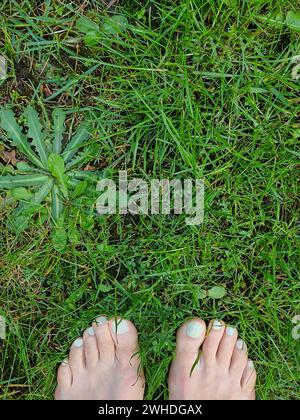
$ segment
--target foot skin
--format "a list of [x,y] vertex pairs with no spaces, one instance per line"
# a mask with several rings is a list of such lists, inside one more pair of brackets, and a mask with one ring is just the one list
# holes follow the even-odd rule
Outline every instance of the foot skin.
[[238,336],[237,330],[219,321],[210,322],[207,337],[205,321],[197,318],[186,323],[179,329],[177,336],[176,356],[171,366],[169,378],[170,400],[255,400],[255,392],[256,372],[252,362],[248,358],[246,345]]
[[144,377],[140,367],[140,360],[138,354],[138,339],[136,327],[129,321],[123,320],[108,320],[104,317],[99,317],[93,325],[85,331],[82,338],[77,338],[72,345],[68,359],[61,364],[58,370],[57,379],[58,384],[55,393],[55,400],[142,400],[144,393]]

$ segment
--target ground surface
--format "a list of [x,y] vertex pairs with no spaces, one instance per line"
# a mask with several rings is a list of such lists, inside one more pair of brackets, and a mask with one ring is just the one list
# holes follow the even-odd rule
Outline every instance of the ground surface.
[[[57,365],[65,356],[73,339],[99,314],[121,315],[135,322],[139,330],[147,382],[147,398],[167,398],[166,377],[173,352],[175,331],[186,318],[197,315],[205,319],[218,318],[237,326],[258,369],[258,398],[263,399],[299,399],[299,341],[292,338],[292,318],[300,313],[297,229],[297,159],[299,155],[299,81],[292,80],[291,58],[299,53],[299,33],[274,23],[269,17],[295,9],[295,3],[284,0],[239,2],[235,1],[122,1],[109,9],[99,1],[76,2],[62,1],[3,1],[0,7],[0,50],[9,60],[9,78],[0,84],[0,104],[12,104],[16,112],[29,102],[46,114],[57,104],[77,114],[89,111],[97,118],[101,148],[95,162],[107,168],[126,169],[133,175],[146,178],[205,177],[205,223],[199,227],[186,226],[183,217],[149,216],[133,217],[113,216],[99,219],[93,230],[83,236],[79,245],[69,245],[63,254],[55,251],[49,236],[49,225],[33,226],[18,238],[6,228],[7,211],[2,210],[0,218],[0,311],[7,319],[7,337],[0,354],[0,398],[52,398]],[[128,18],[130,26],[120,39],[104,38],[96,48],[87,48],[77,39],[82,35],[75,27],[76,19],[83,14],[98,22],[107,13],[123,14]],[[228,294],[220,300],[200,299],[199,291],[217,285],[225,286]]]

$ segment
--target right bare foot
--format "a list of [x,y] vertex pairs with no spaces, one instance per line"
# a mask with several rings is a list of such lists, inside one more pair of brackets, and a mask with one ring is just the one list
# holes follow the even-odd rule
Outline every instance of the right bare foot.
[[204,321],[198,318],[187,322],[179,329],[177,336],[176,356],[171,366],[169,378],[170,400],[255,400],[255,392],[256,373],[252,361],[248,357],[245,343],[238,336],[237,330],[219,321],[212,321],[209,326],[209,332],[206,338],[206,326]]

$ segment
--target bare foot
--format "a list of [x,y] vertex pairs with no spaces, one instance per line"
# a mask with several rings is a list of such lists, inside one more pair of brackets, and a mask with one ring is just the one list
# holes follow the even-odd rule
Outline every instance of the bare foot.
[[136,328],[130,321],[122,320],[108,320],[104,317],[99,317],[93,325],[85,331],[82,338],[77,338],[72,345],[68,359],[59,366],[57,377],[58,384],[55,393],[55,400],[142,400],[144,393],[144,377],[140,367],[140,360],[138,354],[138,338]]
[[[206,326],[204,321],[198,318],[185,323],[178,331],[177,338],[176,356],[171,366],[169,378],[170,400],[255,400],[255,392],[256,373],[252,361],[248,360],[246,345],[238,336],[237,330],[219,321],[210,322],[208,335],[205,339]],[[199,349],[202,344],[202,350]]]

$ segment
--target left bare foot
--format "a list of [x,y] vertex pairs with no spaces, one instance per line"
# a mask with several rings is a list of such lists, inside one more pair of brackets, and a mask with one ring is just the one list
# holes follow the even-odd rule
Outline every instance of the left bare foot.
[[55,393],[55,400],[142,400],[144,395],[144,375],[140,368],[140,360],[138,354],[138,337],[136,328],[129,320],[108,320],[104,317],[99,317],[93,325],[85,331],[82,338],[77,338],[72,345],[68,359],[59,366],[57,377],[58,384]]

